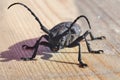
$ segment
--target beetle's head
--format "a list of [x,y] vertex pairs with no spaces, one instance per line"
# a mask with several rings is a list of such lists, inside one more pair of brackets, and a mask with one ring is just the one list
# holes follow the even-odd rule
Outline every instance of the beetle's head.
[[59,49],[59,47],[55,45],[52,45],[51,49],[53,52],[57,52]]
[[49,43],[52,45],[50,47],[53,52],[57,52],[60,48],[59,47],[59,41],[55,38],[50,38]]
[[58,35],[57,37],[51,36],[49,39],[49,43],[52,45],[50,47],[53,52],[56,52],[63,47],[62,44],[61,40]]

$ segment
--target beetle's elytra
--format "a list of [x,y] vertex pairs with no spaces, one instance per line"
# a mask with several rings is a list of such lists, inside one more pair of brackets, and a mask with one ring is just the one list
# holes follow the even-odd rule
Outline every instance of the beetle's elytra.
[[[66,47],[70,47],[69,48],[73,47],[78,46],[78,56],[79,66],[81,67],[85,67],[88,65],[84,63],[83,64],[81,57],[81,52],[80,41],[84,39],[86,43],[88,50],[91,53],[99,53],[103,52],[103,50],[99,50],[95,51],[91,49],[90,44],[89,44],[87,39],[85,38],[89,35],[92,41],[93,40],[99,39],[103,39],[105,38],[104,36],[98,37],[94,37],[92,33],[88,30],[83,34],[81,36],[81,31],[82,33],[80,26],[76,23],[78,19],[79,20],[81,18],[85,18],[87,22],[90,29],[91,29],[91,27],[89,21],[87,17],[83,15],[79,16],[72,22],[63,22],[57,25],[51,29],[49,30],[43,25],[39,19],[35,14],[36,13],[32,13],[34,12],[24,4],[22,3],[15,3],[11,4],[8,8],[8,9],[14,5],[16,5],[16,4],[24,6],[31,14],[32,15],[33,15],[36,20],[40,25],[41,29],[47,34],[41,36],[36,42],[33,46],[23,45],[22,47],[26,49],[34,49],[34,51],[32,57],[28,58],[22,58],[20,59],[27,60],[33,60],[33,58],[35,58],[37,50],[38,50],[39,45],[43,45],[49,47],[53,52],[57,52],[57,51]],[[48,42],[41,41],[40,43],[40,40],[44,37]]]

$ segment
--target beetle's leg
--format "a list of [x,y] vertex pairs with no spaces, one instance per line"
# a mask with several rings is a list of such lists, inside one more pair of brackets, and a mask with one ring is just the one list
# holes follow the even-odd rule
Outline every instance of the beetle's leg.
[[66,46],[70,48],[73,47],[78,46],[78,51],[79,49],[78,54],[79,67],[83,67],[81,68],[86,67],[87,67],[87,64],[83,63],[81,57],[81,49],[79,41],[76,41],[74,42],[68,46]]
[[35,49],[33,54],[32,57],[28,58],[26,58],[22,57],[21,59],[25,61],[30,60],[34,60],[32,59],[36,57],[34,56],[36,56],[39,45],[39,43],[36,43],[35,48],[34,46]]
[[85,37],[85,43],[86,41],[87,48],[90,53],[103,53],[104,51],[103,50],[99,50],[95,51],[91,49],[90,45]]
[[88,65],[82,62],[81,55],[81,50],[80,43],[76,44],[78,45],[79,51],[78,55],[79,67],[83,67],[81,68],[86,67],[88,66]]
[[92,53],[103,53],[103,50],[101,50],[95,51],[91,49],[90,45],[87,40],[86,37],[91,33],[88,31],[87,30],[84,34],[74,41],[75,42],[73,43],[78,42],[84,39],[85,39],[86,44],[89,52]]
[[[89,52],[92,53],[103,53],[104,51],[103,50],[99,50],[95,51],[91,49],[90,45],[87,40],[86,38],[89,33],[91,36],[91,32],[87,31],[82,35],[82,37],[80,38],[85,39],[86,44]],[[93,38],[95,39],[94,36]],[[91,39],[92,39],[92,38],[91,37]]]
[[96,40],[101,39],[99,40],[106,39],[106,37],[105,36],[95,37],[93,35],[90,31],[87,31],[90,36],[91,40]]
[[33,60],[36,56],[39,45],[49,46],[48,47],[51,45],[47,42],[43,42],[45,41],[41,42],[37,44],[36,43],[35,49],[33,53],[32,57],[28,58],[22,58],[24,57],[20,58],[26,61],[29,60]]
[[103,50],[99,50],[95,51],[91,49],[90,45],[87,40],[86,38],[88,34],[89,34],[92,40],[106,38],[104,36],[102,37],[96,37],[95,39],[90,31],[86,31],[83,35],[82,38],[85,39],[86,44],[89,52],[92,53],[103,53],[104,51]]
[[40,37],[33,46],[23,45],[22,46],[23,49],[32,49],[36,48],[37,45],[43,37],[44,37],[47,41],[49,37],[46,35],[44,35]]
[[[27,60],[33,60],[31,59],[35,58],[39,45],[46,45],[47,46],[49,44],[42,44],[44,43],[39,41],[44,37],[44,38],[48,38],[48,36],[46,35],[41,36],[39,39],[38,39],[33,47],[30,47],[26,45],[26,48],[30,49],[34,49],[34,51],[32,57],[28,58],[23,58],[23,57],[20,59]],[[46,43],[47,43],[47,42],[46,41]]]

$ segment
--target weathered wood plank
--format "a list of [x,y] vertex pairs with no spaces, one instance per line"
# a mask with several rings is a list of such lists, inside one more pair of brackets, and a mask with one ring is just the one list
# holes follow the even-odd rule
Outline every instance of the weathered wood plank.
[[[37,0],[33,1],[25,0],[26,1],[20,0],[1,0],[0,7],[0,37],[1,35],[0,42],[0,80],[55,80],[108,80],[119,80],[120,78],[120,68],[119,70],[120,65],[119,60],[120,62],[120,41],[119,43],[120,38],[119,15],[120,12],[119,7],[120,2],[117,0],[99,0],[101,1],[95,0],[51,0],[53,1],[47,0]],[[34,61],[23,61],[19,59],[24,56],[25,57],[31,56],[33,51],[31,50],[25,50],[21,49],[22,44],[34,45],[35,41],[42,35],[46,33],[39,29],[39,25],[31,15],[24,7],[17,5],[13,7],[9,10],[7,10],[7,8],[10,4],[16,2],[21,2],[27,5],[38,16],[43,24],[49,29],[50,29],[55,25],[63,21],[73,21],[78,15],[82,15],[82,14],[86,15],[89,19],[92,27],[92,31],[95,36],[99,36],[104,35],[108,38],[106,40],[94,41],[89,41],[91,45],[91,46],[94,50],[103,49],[105,53],[101,54],[94,54],[88,53],[85,42],[83,41],[81,42],[82,54],[82,58],[84,62],[88,64],[88,68],[79,68],[77,59],[78,55],[78,47],[72,48],[66,48],[62,50],[61,50],[57,53],[52,53],[49,49],[49,48],[42,46],[39,47],[38,54]],[[87,26],[88,26],[85,21],[81,19],[82,20],[77,22],[82,26],[83,32],[88,29]]]

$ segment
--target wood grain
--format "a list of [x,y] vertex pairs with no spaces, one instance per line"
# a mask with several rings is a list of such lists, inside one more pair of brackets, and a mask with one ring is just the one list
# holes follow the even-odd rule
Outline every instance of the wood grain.
[[[0,5],[0,34],[1,38],[0,39],[0,80],[120,80],[120,25],[120,15],[119,17],[120,11],[120,7],[119,9],[120,1],[118,0],[33,0],[35,1],[29,0],[1,0]],[[38,51],[37,54],[38,54],[34,61],[23,61],[19,59],[22,57],[27,57],[31,56],[33,51],[29,50],[25,50],[21,49],[22,44],[34,45],[35,42],[41,35],[46,34],[40,29],[39,25],[27,10],[23,7],[19,5],[12,6],[8,11],[7,7],[14,2],[20,2],[26,4],[40,19],[43,24],[49,29],[53,27],[57,24],[64,21],[73,21],[77,16],[82,15],[86,15],[89,19],[91,23],[92,28],[92,32],[95,36],[99,36],[103,35],[106,36],[107,40],[94,41],[90,41],[91,46],[94,50],[103,49],[105,53],[101,54],[92,54],[88,53],[85,42],[83,41],[81,42],[82,52],[82,57],[83,61],[89,65],[89,67],[83,69],[78,66],[77,55],[78,57],[78,49],[77,47],[73,48],[66,48],[62,50],[61,50],[57,53],[52,53],[49,48],[42,46],[40,46]],[[78,22],[81,26],[83,30],[83,33],[88,29],[85,20],[80,20],[82,21],[78,21]]]

